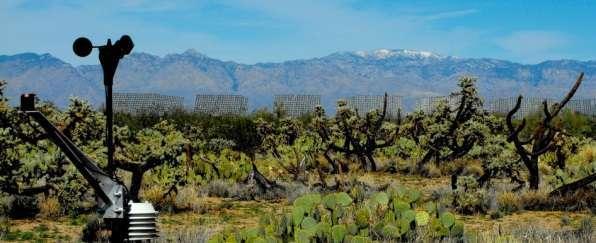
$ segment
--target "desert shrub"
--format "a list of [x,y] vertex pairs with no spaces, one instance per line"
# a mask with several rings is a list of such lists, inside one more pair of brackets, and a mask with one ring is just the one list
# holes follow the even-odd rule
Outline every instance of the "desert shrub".
[[581,177],[586,176],[592,173],[596,172],[596,141],[589,139],[591,140],[586,140],[577,142],[578,147],[574,152],[572,149],[568,149],[568,154],[569,156],[566,161],[566,169],[570,171],[571,174],[577,174],[577,177]]
[[288,189],[284,190],[283,188],[272,188],[265,190],[259,187],[256,183],[252,182],[246,182],[239,183],[221,179],[210,181],[206,186],[202,186],[204,193],[210,196],[216,197],[229,198],[233,198],[239,200],[269,200],[283,198],[290,193]]
[[563,226],[567,226],[571,224],[571,219],[568,214],[565,214],[561,216],[560,221],[561,219],[560,225]]
[[[575,113],[571,111],[564,108],[562,112],[555,118],[553,120],[554,124],[560,125],[566,132],[568,134],[575,137],[595,137],[596,130],[594,130],[596,122],[596,118],[581,114]],[[538,111],[524,117],[526,120],[526,127],[530,128],[530,129],[522,131],[521,134],[524,138],[530,137],[532,132],[537,127],[540,122],[544,117],[542,111]]]
[[282,187],[275,187],[266,189],[259,186],[256,182],[252,181],[247,183],[240,183],[234,184],[233,191],[233,198],[240,200],[273,200],[282,198],[287,195],[286,190]]
[[395,144],[386,148],[381,149],[381,151],[385,156],[392,157],[398,156],[404,159],[412,159],[418,161],[424,154],[424,150],[413,140],[405,137],[401,137],[396,140]]
[[434,163],[430,163],[425,165],[423,171],[423,175],[426,177],[432,178],[436,178],[441,177],[443,173],[440,167]]
[[214,180],[209,182],[206,186],[206,191],[207,195],[217,197],[228,198],[233,196],[235,192],[231,190],[233,185],[227,181],[225,180]]
[[451,204],[453,201],[453,192],[450,187],[441,187],[439,188],[433,189],[430,194],[430,199],[434,201],[440,202],[444,204]]
[[100,217],[96,214],[91,214],[85,218],[85,226],[83,229],[81,236],[81,242],[109,242],[109,236],[107,231],[105,230],[103,222]]
[[261,199],[268,200],[276,198],[272,193],[265,191],[261,190],[256,184],[236,184],[234,188],[236,188],[235,189],[232,195],[235,199],[242,200],[254,200]]
[[479,212],[485,213],[489,208],[488,196],[486,190],[480,187],[475,177],[471,176],[462,176],[457,179],[457,188],[454,192],[453,203],[454,208],[459,212],[466,214],[471,214]]
[[39,209],[39,216],[40,216],[47,219],[54,218],[61,216],[63,211],[62,210],[60,203],[58,199],[54,197],[47,197],[43,196],[45,197],[40,197],[38,205]]
[[205,204],[198,192],[198,191],[191,187],[184,187],[179,189],[175,196],[175,207],[177,211],[190,211],[198,213],[203,213],[205,210]]
[[4,239],[6,234],[10,232],[11,230],[10,226],[10,222],[8,218],[5,216],[0,216],[0,239]]
[[596,160],[596,142],[593,142],[589,145],[580,150],[579,155],[583,158],[579,158],[587,162]]
[[579,189],[571,193],[564,195],[559,195],[549,198],[550,208],[553,209],[572,211],[590,210],[594,213],[596,213],[596,191],[592,188],[588,187]]
[[[543,168],[541,172],[543,172],[545,180],[552,188],[557,188],[563,185],[568,184],[596,173],[596,142],[590,139],[584,139],[581,141],[570,142],[576,145],[562,145],[563,152],[566,157],[565,160],[564,169],[556,165],[557,157],[554,151],[546,154],[545,153],[544,159],[539,165]],[[596,190],[596,184],[592,183],[586,187]],[[577,148],[568,148],[571,146],[577,146]]]
[[519,200],[522,207],[527,210],[543,210],[548,208],[550,204],[549,201],[548,194],[546,191],[542,190],[525,190],[519,193]]
[[82,211],[84,211],[83,203],[94,201],[92,194],[93,192],[88,184],[84,182],[83,178],[74,167],[69,167],[69,171],[63,176],[63,182],[59,186],[55,197],[58,201],[60,205],[61,209],[61,214],[77,215]]
[[519,159],[519,157],[516,153],[513,145],[507,142],[505,135],[496,134],[486,137],[482,144],[475,146],[470,152],[467,157],[476,160],[481,161],[481,168],[475,167],[476,171],[482,170],[482,172],[477,174],[482,174],[478,181],[481,186],[488,186],[492,179],[508,179],[517,184],[517,188],[523,186],[523,178],[520,173],[523,169],[523,165]]
[[[232,182],[238,182],[246,179],[252,168],[251,160],[247,154],[229,149],[226,148],[218,152],[207,151],[195,154],[192,157],[192,164],[188,166],[186,178],[189,183],[204,184],[208,184],[212,181],[223,180],[228,180]],[[175,167],[171,169],[179,174],[182,172],[181,167]]]
[[310,188],[301,183],[291,182],[285,185],[286,190],[286,194],[285,198],[286,198],[288,202],[292,202],[297,198],[301,196],[309,193],[313,193],[314,191]]
[[498,210],[506,214],[509,214],[518,211],[522,209],[522,205],[518,199],[518,195],[516,193],[512,192],[503,192],[497,195],[497,200]]
[[12,210],[12,206],[14,199],[14,197],[3,193],[0,193],[0,217],[3,216],[8,216]]
[[586,115],[573,112],[570,110],[564,110],[558,118],[560,123],[567,133],[573,136],[578,137],[592,137],[592,138],[596,137],[596,118],[593,116]]
[[170,193],[168,194],[163,190],[159,187],[149,187],[141,191],[141,198],[151,203],[155,206],[156,210],[163,211],[173,212],[175,209],[176,198],[174,194]]

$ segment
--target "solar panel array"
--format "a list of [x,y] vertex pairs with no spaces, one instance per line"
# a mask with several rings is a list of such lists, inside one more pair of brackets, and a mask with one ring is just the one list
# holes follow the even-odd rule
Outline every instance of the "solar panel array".
[[[517,97],[507,97],[503,98],[494,98],[488,99],[485,103],[485,109],[490,112],[505,115],[515,107],[517,101]],[[542,108],[542,103],[545,98],[539,97],[524,97],[521,102],[520,109],[514,114],[514,118],[520,118],[535,113],[540,112]]]
[[[520,106],[520,108],[514,116],[516,118],[524,117],[530,114],[542,112],[543,106],[542,101],[547,100],[550,107],[555,102],[559,102],[560,101],[549,98],[539,97],[524,97]],[[505,98],[498,98],[488,99],[484,106],[486,110],[493,113],[506,114],[513,109],[517,101],[517,97],[509,97]],[[572,99],[565,105],[564,110],[568,110],[586,115],[596,115],[596,97],[591,99]]]
[[[384,99],[384,95],[370,96],[360,95],[351,97],[346,101],[349,107],[356,110],[360,116],[365,116],[369,112],[374,109],[379,109],[377,110],[382,111]],[[400,96],[388,95],[387,100],[387,111],[386,116],[389,118],[397,118],[399,113],[402,108],[402,97]]]
[[587,115],[596,116],[596,98],[591,98],[593,99],[582,99],[570,100],[563,109],[569,109],[575,112],[576,112]]
[[[116,92],[113,96],[114,111],[134,114],[149,113],[161,114],[184,108],[183,97],[164,95],[153,93],[130,93]],[[216,115],[238,115],[245,114],[248,109],[248,98],[240,95],[226,95],[198,94],[195,99],[194,112]],[[297,117],[313,112],[315,107],[321,104],[321,95],[288,94],[288,95],[274,95],[274,105],[282,108],[290,117]],[[360,95],[347,98],[348,106],[358,111],[361,116],[374,109],[382,109],[384,95]],[[416,99],[416,108],[430,114],[440,102],[445,102],[453,108],[457,107],[460,97],[456,95],[444,96],[425,97]],[[491,98],[485,99],[484,108],[489,112],[493,113],[506,114],[515,106],[517,97],[505,97],[503,98]],[[524,117],[535,112],[542,112],[542,103],[546,98],[551,106],[557,100],[541,97],[524,97],[520,108],[514,118]],[[569,100],[564,109],[587,115],[596,116],[596,98],[581,98]],[[396,118],[400,109],[403,115],[403,96],[388,95],[387,114],[388,118]]]
[[220,95],[200,94],[196,96],[194,110],[195,112],[213,115],[240,115],[246,113],[248,106],[248,100],[246,97],[239,95]]
[[422,110],[425,114],[431,113],[436,109],[440,102],[444,102],[448,105],[453,109],[457,108],[457,106],[459,102],[459,96],[457,95],[451,95],[447,96],[438,96],[419,98],[417,102],[416,109]]
[[183,97],[163,95],[152,93],[123,93],[117,92],[113,94],[113,108],[115,112],[120,112],[134,114],[139,114],[152,113],[161,114],[176,110],[183,109]]
[[315,107],[321,104],[321,95],[316,95],[291,94],[287,95],[274,95],[274,107],[280,107],[288,116],[293,117],[298,117],[310,113],[314,112]]

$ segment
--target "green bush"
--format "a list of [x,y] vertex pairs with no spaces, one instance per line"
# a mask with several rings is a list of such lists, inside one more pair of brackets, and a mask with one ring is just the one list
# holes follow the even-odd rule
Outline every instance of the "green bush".
[[486,190],[478,186],[477,179],[471,176],[460,176],[457,181],[457,188],[454,192],[454,200],[453,205],[455,209],[459,212],[466,214],[472,214],[480,212],[483,213],[487,212],[489,208],[488,197]]
[[187,136],[194,135],[198,135],[198,138],[205,140],[216,139],[226,139],[234,142],[234,149],[252,154],[260,142],[258,138],[255,124],[250,117],[233,115],[225,116],[213,116],[183,111],[179,110],[161,115],[151,114],[136,114],[138,115],[120,113],[116,114],[114,118],[115,124],[121,127],[128,127],[134,133],[145,128],[151,127],[165,120],[174,125],[178,131],[183,131],[192,126],[199,127],[201,132],[200,134],[186,134]]

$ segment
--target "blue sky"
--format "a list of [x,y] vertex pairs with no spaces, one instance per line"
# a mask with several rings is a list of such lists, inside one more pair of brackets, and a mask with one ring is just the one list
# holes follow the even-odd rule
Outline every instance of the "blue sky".
[[108,38],[117,38],[123,34],[130,34],[135,42],[135,50],[160,55],[182,52],[192,48],[211,57],[245,63],[271,62],[324,56],[337,51],[354,51],[384,48],[421,50],[462,57],[487,57],[504,59],[524,63],[534,63],[551,59],[596,60],[596,0],[571,1],[544,0],[540,1],[416,1],[364,0],[299,0],[295,1],[273,0],[256,1],[246,0],[189,1],[185,0],[156,1],[144,0],[64,1],[4,0],[0,2],[0,22],[3,32],[0,54],[14,54],[24,52],[50,53],[64,60],[75,64],[96,63],[96,58],[78,58],[72,54],[71,43],[77,36],[88,36],[99,45]]

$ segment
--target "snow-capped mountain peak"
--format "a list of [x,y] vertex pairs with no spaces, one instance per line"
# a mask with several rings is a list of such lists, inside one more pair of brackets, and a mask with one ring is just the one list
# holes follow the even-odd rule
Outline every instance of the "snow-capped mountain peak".
[[376,49],[378,50],[366,51],[356,51],[355,54],[359,56],[364,58],[385,59],[393,57],[397,57],[422,58],[441,58],[442,56],[431,52],[423,51],[419,51],[403,49],[392,50],[390,49]]

